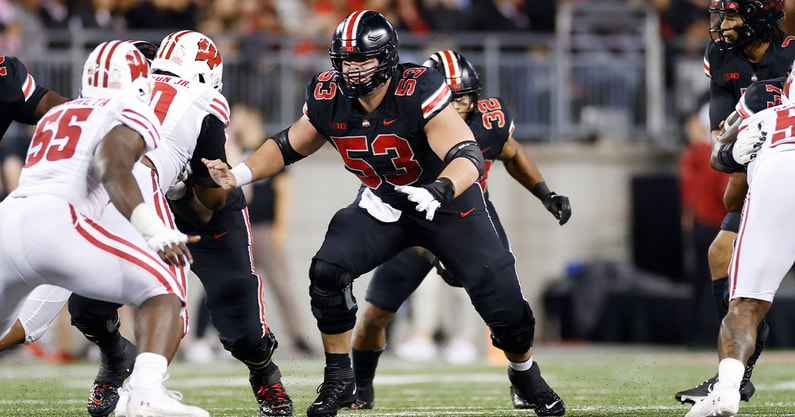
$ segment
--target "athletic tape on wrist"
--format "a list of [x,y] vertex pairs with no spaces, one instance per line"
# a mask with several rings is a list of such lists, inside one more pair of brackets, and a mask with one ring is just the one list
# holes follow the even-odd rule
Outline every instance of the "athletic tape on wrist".
[[130,217],[130,221],[139,233],[146,238],[148,238],[164,231],[166,227],[162,221],[158,216],[153,209],[144,203],[140,203],[133,210]]
[[253,173],[249,166],[244,163],[240,163],[229,171],[235,178],[238,187],[251,183],[253,179]]

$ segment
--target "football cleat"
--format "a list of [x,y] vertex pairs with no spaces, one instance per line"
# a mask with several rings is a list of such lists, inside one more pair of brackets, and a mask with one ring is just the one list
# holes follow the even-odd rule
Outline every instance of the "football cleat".
[[[697,386],[687,390],[680,391],[675,394],[675,398],[682,403],[695,403],[707,397],[712,392],[717,380],[717,374]],[[741,384],[740,393],[740,400],[748,402],[755,392],[755,388],[753,384],[750,380],[746,380]]]
[[272,384],[268,385],[264,383],[256,387],[252,384],[252,388],[255,388],[255,396],[259,406],[259,417],[276,416],[293,416],[293,405],[291,399],[285,390],[280,380]]
[[356,391],[356,400],[349,406],[353,409],[372,409],[374,406],[374,391],[372,385],[368,387],[361,387],[357,386]]
[[535,361],[528,371],[517,371],[509,367],[508,372],[509,379],[512,385],[512,401],[514,396],[514,392],[527,403],[527,408],[532,408],[538,416],[561,416],[565,414],[565,404],[561,398],[546,382],[540,374],[540,367]]
[[336,416],[339,409],[348,407],[356,401],[357,392],[353,370],[352,368],[330,368],[326,367],[324,370],[324,381],[318,388],[318,396],[312,404],[307,408],[307,417],[329,417]]
[[510,387],[510,392],[514,408],[517,409],[533,409],[535,404],[532,404],[525,399],[519,395],[513,386]]
[[119,400],[119,391],[124,381],[131,373],[134,365],[136,354],[136,348],[129,340],[122,338],[123,342],[123,346],[118,355],[110,356],[101,351],[100,363],[100,367],[91,390],[87,405],[88,413],[93,417],[106,417],[115,409]]
[[182,395],[180,392],[168,390],[161,385],[158,387],[137,388],[132,386],[128,386],[124,388],[129,396],[125,411],[118,407],[116,412],[117,416],[140,417],[210,417],[209,413],[205,410],[198,407],[188,405],[181,403]]
[[706,397],[696,402],[684,417],[706,417],[710,416],[727,417],[733,417],[739,412],[740,394],[738,390],[734,389],[721,389],[718,384],[712,392]]

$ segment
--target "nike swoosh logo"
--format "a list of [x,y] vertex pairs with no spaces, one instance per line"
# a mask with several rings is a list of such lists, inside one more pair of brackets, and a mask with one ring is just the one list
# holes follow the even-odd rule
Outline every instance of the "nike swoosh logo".
[[560,399],[550,404],[546,404],[545,406],[547,410],[551,409],[552,408],[561,401]]
[[102,404],[102,400],[100,399],[98,399],[93,396],[92,395],[91,400],[92,402],[99,405],[100,404]]
[[394,119],[390,120],[384,120],[383,123],[384,126],[388,126],[392,124],[397,121],[397,119]]
[[464,211],[460,212],[460,215],[463,219],[463,217],[467,217],[470,214],[476,209],[474,208],[471,209],[467,211]]
[[218,234],[215,234],[213,235],[215,239],[218,239],[224,236],[230,232],[226,231]]
[[482,149],[482,153],[484,153],[491,149],[492,148],[490,145],[489,147]]

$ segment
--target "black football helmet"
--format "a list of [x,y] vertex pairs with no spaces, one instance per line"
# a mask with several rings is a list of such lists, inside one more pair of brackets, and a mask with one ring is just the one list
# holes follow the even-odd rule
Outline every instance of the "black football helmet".
[[[350,98],[366,96],[379,88],[394,75],[398,62],[398,35],[391,23],[380,13],[367,10],[359,10],[351,13],[338,25],[333,36],[329,54],[333,67],[340,75],[337,82],[343,94]],[[361,61],[376,57],[380,64],[374,69],[347,73],[343,73],[342,68],[343,61]],[[367,82],[351,83],[349,79],[368,76],[372,75]]]
[[[784,6],[784,0],[712,0],[709,10],[710,14],[710,34],[714,42],[723,50],[739,49],[756,39],[765,42],[776,42],[783,39],[784,33],[780,26],[785,17]],[[734,13],[744,20],[744,25],[731,28],[737,33],[738,37],[736,41],[729,41],[723,35],[723,31],[720,26],[726,15]]]
[[133,45],[143,54],[150,64],[155,57],[159,48],[157,45],[151,42],[143,40],[132,40]]
[[472,106],[468,113],[470,117],[480,96],[481,89],[481,85],[477,71],[468,59],[458,52],[451,50],[441,50],[433,53],[422,65],[439,70],[443,75],[452,92],[454,98],[464,95],[471,95]]

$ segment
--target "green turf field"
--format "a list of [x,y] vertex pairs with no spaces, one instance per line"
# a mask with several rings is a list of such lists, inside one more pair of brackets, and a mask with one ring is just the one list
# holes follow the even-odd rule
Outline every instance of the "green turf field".
[[[712,352],[656,347],[611,347],[590,345],[568,346],[544,345],[537,348],[536,357],[547,380],[566,401],[568,416],[683,416],[689,407],[673,400],[673,392],[690,387],[715,373],[716,357]],[[531,410],[513,410],[509,400],[505,367],[490,365],[485,361],[465,366],[451,366],[441,361],[421,364],[404,362],[385,356],[375,382],[376,408],[372,410],[342,410],[340,416],[535,416]],[[51,365],[6,355],[0,358],[0,416],[88,416],[83,403],[96,370],[96,364]],[[179,361],[172,365],[167,387],[182,392],[187,403],[208,409],[212,416],[256,417],[256,411],[244,369],[238,362],[230,360],[209,364],[192,364]],[[795,352],[765,352],[753,375],[758,391],[750,403],[741,403],[741,416],[795,416]],[[298,360],[279,356],[277,360],[284,374],[284,383],[294,402],[296,416],[305,415],[304,411],[316,394],[316,388],[322,379],[322,362],[318,360]]]

